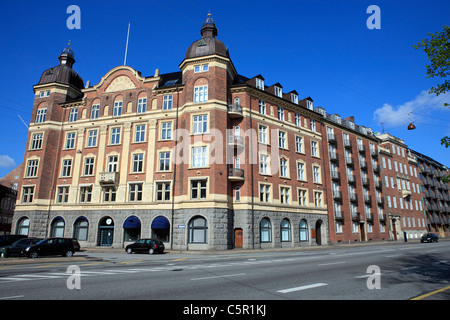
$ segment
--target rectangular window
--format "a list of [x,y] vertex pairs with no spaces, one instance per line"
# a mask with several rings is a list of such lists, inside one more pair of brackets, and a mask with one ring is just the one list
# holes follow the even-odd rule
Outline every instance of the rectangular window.
[[259,100],[259,113],[263,115],[266,115],[266,102],[263,100]]
[[23,187],[22,192],[22,203],[32,203],[34,196],[34,186],[30,186],[32,187]]
[[269,185],[264,184],[260,184],[260,201],[263,202],[270,202],[270,190],[271,186]]
[[43,134],[41,133],[37,133],[32,135],[31,150],[37,150],[42,148]]
[[160,182],[156,183],[156,201],[170,201],[170,183],[168,182]]
[[297,165],[297,172],[298,180],[306,180],[305,177],[304,163],[302,163],[298,162]]
[[204,85],[206,86],[202,86],[194,87],[194,103],[208,102],[208,85]]
[[116,200],[116,188],[113,186],[105,186],[103,190],[103,198],[104,202],[115,202]]
[[141,154],[134,154],[133,157],[133,173],[139,173],[143,172],[143,159],[144,155],[140,153]]
[[100,105],[96,104],[98,105],[92,105],[91,111],[91,115],[90,118],[93,119],[98,119],[99,117]]
[[110,144],[113,145],[120,144],[121,129],[120,127],[116,127],[111,129],[111,137]]
[[162,122],[161,125],[161,140],[171,140],[172,138],[172,122]]
[[109,156],[108,159],[108,172],[117,172],[118,168],[118,156]]
[[165,95],[163,98],[163,110],[171,110],[173,105],[173,95]]
[[206,167],[207,165],[207,148],[206,146],[203,146],[199,147],[193,147],[192,150],[192,160],[191,158],[192,167]]
[[302,137],[296,136],[296,152],[303,153],[303,141]]
[[259,142],[262,143],[266,144],[268,143],[268,139],[267,132],[268,131],[266,126],[260,125],[259,126]]
[[38,110],[36,115],[36,119],[35,123],[42,123],[46,121],[46,116],[47,110],[46,108],[44,109],[40,109]]
[[206,179],[201,179],[203,180],[192,180],[191,183],[191,199],[206,199],[206,191],[207,183]]
[[160,156],[159,161],[159,171],[169,171],[170,169],[170,152],[168,151],[166,152],[160,152],[159,155]]
[[282,88],[276,86],[274,87],[275,91],[275,95],[279,97],[282,97]]
[[95,147],[97,144],[97,130],[89,130],[88,133],[88,140],[87,147]]
[[71,176],[71,172],[72,160],[70,159],[65,159],[67,160],[63,160],[63,162],[61,174],[62,177],[69,177]]
[[83,186],[85,187],[80,187],[80,202],[83,203],[87,203],[91,202],[92,194],[92,186]]
[[269,174],[269,159],[268,155],[262,154],[260,156],[260,173],[263,174]]
[[145,142],[145,137],[146,125],[136,125],[135,134],[135,142]]
[[315,206],[318,207],[322,207],[322,192],[319,192],[315,191],[314,194],[314,198]]
[[317,157],[318,157],[318,146],[317,142],[313,141],[311,141],[311,155]]
[[193,116],[193,134],[199,134],[206,133],[207,131],[207,119],[208,119],[207,115],[195,115],[197,116]]
[[285,117],[284,119],[284,108],[279,106],[278,109],[278,120],[283,121],[284,121]]
[[313,166],[313,179],[314,183],[320,183],[320,168],[316,166]]
[[290,204],[290,188],[286,187],[280,187],[280,200],[281,204]]
[[307,191],[305,190],[300,190],[302,189],[298,190],[298,197],[299,205],[302,206],[307,206]]
[[295,115],[295,124],[297,127],[301,127],[301,116],[300,114],[296,112]]
[[281,160],[280,158],[280,177],[288,177],[288,169],[287,160],[282,158]]
[[278,134],[279,136],[279,148],[284,148],[285,150],[286,146],[286,132],[281,131],[280,130]]
[[260,79],[261,78],[256,78],[256,88],[261,89],[259,90],[264,90],[264,80]]
[[57,192],[57,203],[67,203],[68,201],[69,191],[69,187],[58,187]]
[[142,113],[146,112],[147,104],[147,98],[139,98],[138,101],[137,109],[137,113]]
[[132,202],[138,201],[142,201],[142,196],[143,184],[141,183],[133,183],[129,185],[129,201]]
[[27,164],[26,178],[27,177],[37,177],[38,167],[39,160],[29,160]]
[[66,140],[65,149],[74,149],[75,145],[75,133],[73,132],[69,133],[67,133]]
[[94,175],[94,158],[92,157],[87,157],[89,158],[85,158],[84,169],[84,176],[90,176]]
[[77,121],[78,115],[78,108],[72,108],[71,110],[70,108],[69,121],[69,122],[73,122]]
[[113,116],[116,117],[122,115],[122,110],[123,102],[121,101],[116,101],[115,103],[114,101]]

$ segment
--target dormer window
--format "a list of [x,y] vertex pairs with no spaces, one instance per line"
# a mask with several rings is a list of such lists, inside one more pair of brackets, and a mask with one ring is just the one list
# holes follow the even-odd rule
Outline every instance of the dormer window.
[[307,100],[307,109],[312,110],[313,110],[313,102],[309,100]]
[[274,87],[275,89],[275,95],[279,97],[282,97],[282,88],[276,86]]
[[256,88],[261,89],[259,90],[264,90],[264,80],[259,78],[256,78]]
[[291,93],[291,101],[296,104],[298,104],[298,95],[293,93]]

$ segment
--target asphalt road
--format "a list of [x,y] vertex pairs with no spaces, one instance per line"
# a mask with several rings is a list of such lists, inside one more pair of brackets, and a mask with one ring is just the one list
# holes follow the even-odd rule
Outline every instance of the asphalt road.
[[[36,260],[33,264],[0,264],[0,300],[34,300],[42,299],[59,300],[97,299],[106,300],[126,299],[203,301],[208,300],[234,301],[239,300],[257,302],[261,300],[297,300],[301,299],[316,300],[367,300],[450,299],[450,240],[431,244],[412,243],[347,247],[329,247],[312,250],[291,250],[242,252],[230,251],[218,254],[188,254],[169,253],[160,255],[128,254],[122,252],[80,252],[74,257],[85,258],[69,260],[60,258]],[[196,312],[188,303],[190,309],[186,312]]]

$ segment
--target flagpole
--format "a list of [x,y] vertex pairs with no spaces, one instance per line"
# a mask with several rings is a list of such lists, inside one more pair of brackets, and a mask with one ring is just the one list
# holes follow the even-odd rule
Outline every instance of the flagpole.
[[127,36],[126,45],[125,54],[124,61],[124,65],[126,65],[127,54],[128,44],[129,37],[130,27],[130,23],[129,21]]

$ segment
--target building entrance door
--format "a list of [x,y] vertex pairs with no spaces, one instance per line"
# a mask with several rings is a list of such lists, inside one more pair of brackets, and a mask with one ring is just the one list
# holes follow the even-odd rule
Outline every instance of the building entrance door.
[[102,246],[111,246],[113,242],[113,237],[114,229],[112,228],[101,228],[100,231],[100,236],[99,245]]
[[235,248],[242,248],[243,246],[243,230],[240,228],[236,228],[234,232],[234,242]]

